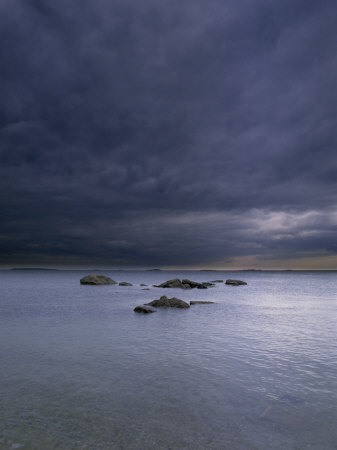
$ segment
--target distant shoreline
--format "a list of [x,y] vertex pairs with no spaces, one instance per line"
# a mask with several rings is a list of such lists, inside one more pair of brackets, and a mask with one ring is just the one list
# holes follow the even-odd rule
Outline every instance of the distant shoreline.
[[284,272],[282,273],[299,272],[337,272],[337,269],[140,269],[132,268],[128,269],[114,268],[76,268],[66,267],[62,268],[24,267],[0,267],[0,271],[30,272],[35,271],[47,272],[54,271],[74,271],[98,273],[101,272],[154,272],[152,273],[161,272],[192,272],[196,273],[201,272],[201,273],[208,272],[217,272],[221,273],[226,272],[237,272],[268,273],[277,273]]

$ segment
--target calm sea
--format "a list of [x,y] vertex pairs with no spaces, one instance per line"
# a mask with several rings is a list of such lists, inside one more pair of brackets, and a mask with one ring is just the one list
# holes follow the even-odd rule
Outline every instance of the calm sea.
[[[9,449],[225,449],[318,449],[337,449],[337,272],[190,272],[102,271],[117,281],[130,281],[134,286],[81,286],[79,280],[87,271],[0,271],[0,448]],[[175,296],[185,300],[208,300],[217,302],[212,305],[197,305],[185,310],[159,310],[155,314],[143,315],[132,312],[134,307],[159,297],[161,295]],[[151,285],[177,277],[203,281],[232,278],[248,281],[248,286],[232,287],[220,283],[207,290],[158,289]],[[140,282],[150,285],[150,291],[142,290]]]

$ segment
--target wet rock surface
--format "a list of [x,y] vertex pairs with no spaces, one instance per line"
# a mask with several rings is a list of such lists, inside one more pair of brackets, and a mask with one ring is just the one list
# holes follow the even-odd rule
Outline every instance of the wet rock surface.
[[132,286],[132,283],[127,282],[123,281],[121,282],[119,282],[119,286]]

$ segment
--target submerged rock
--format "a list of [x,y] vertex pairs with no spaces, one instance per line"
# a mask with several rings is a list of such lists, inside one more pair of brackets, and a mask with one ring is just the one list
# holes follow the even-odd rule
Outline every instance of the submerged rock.
[[238,286],[241,285],[247,285],[247,283],[243,281],[239,280],[235,280],[229,279],[227,280],[226,280],[225,284],[228,285]]
[[208,301],[190,301],[190,305],[201,304],[213,304],[216,302]]
[[80,279],[80,283],[86,285],[102,285],[117,284],[117,282],[111,279],[111,278],[104,275],[98,274],[89,274]]
[[122,281],[123,282],[119,282],[119,286],[132,286],[132,284],[128,282]]
[[156,310],[148,306],[144,305],[141,305],[134,308],[134,310],[135,312],[144,313],[146,314],[156,312]]
[[154,287],[167,288],[172,288],[191,289],[195,288],[202,289],[207,289],[207,286],[213,286],[213,284],[209,282],[203,282],[201,283],[187,279],[179,280],[181,279],[173,279],[162,283],[158,285],[153,285]]
[[147,284],[141,283],[140,286],[147,286]]
[[152,302],[145,304],[150,306],[159,307],[164,307],[183,308],[189,308],[190,306],[189,304],[182,300],[174,297],[173,298],[169,298],[165,296],[163,296],[158,299],[152,301]]
[[147,291],[151,289],[147,288],[143,288],[140,290],[146,290]]

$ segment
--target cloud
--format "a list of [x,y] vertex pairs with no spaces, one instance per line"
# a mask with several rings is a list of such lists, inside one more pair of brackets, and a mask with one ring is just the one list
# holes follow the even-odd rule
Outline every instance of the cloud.
[[18,1],[1,3],[3,24],[0,34],[0,52],[3,63],[0,70],[0,161],[1,205],[2,263],[39,260],[80,262],[100,261],[108,263],[181,265],[206,264],[254,254],[272,258],[291,258],[303,251],[336,252],[333,237],[337,167],[335,154],[336,142],[336,85],[334,77],[337,62],[334,32],[337,8],[333,2],[246,0],[242,2],[156,1],[63,1]]

